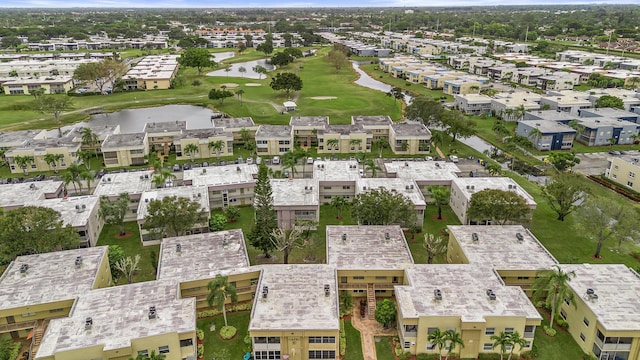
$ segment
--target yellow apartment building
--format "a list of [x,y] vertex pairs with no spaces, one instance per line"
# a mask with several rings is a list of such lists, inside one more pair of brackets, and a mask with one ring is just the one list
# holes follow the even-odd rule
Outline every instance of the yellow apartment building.
[[106,137],[101,146],[104,159],[104,163],[106,168],[119,167],[125,167],[135,165],[142,165],[147,163],[147,157],[149,154],[149,143],[147,133],[132,133],[128,134],[113,134]]
[[445,186],[451,189],[451,183],[457,176],[461,172],[455,163],[442,161],[394,161],[390,162],[385,162],[384,167],[388,178],[401,178],[415,181],[418,187],[428,203],[432,201],[429,189],[430,186]]
[[90,143],[83,143],[83,130],[87,127],[79,126],[73,128],[63,136],[70,139],[74,142],[81,144],[81,150],[87,150],[101,152],[101,145],[108,135],[115,134],[120,134],[120,125],[102,125],[98,126],[94,126],[88,127],[91,129],[92,133],[96,135],[96,141],[93,148]]
[[103,176],[97,184],[93,194],[99,197],[107,197],[110,201],[114,201],[118,198],[120,194],[125,193],[129,194],[130,200],[129,206],[124,218],[125,221],[137,221],[137,216],[138,206],[143,192],[148,191],[155,187],[152,181],[154,171],[148,170],[122,173],[108,173]]
[[357,180],[361,178],[360,170],[362,171],[356,161],[349,160],[347,161],[315,161],[313,165],[314,169],[313,175],[314,179],[318,181],[319,197],[320,204],[330,203],[332,198],[336,196],[341,196],[348,200],[355,196],[356,186]]
[[[222,128],[212,128],[210,129],[202,129],[182,130],[181,134],[176,136],[174,140],[176,156],[176,160],[201,159],[206,159],[214,157],[218,158],[224,156],[233,156],[233,137],[232,133],[226,131]],[[184,150],[191,144],[197,145],[197,151],[192,153],[186,153]],[[218,150],[212,146],[213,144],[219,141],[224,145]]]
[[[640,164],[639,162],[640,156],[626,156],[609,158],[609,166],[605,174],[609,179],[623,186],[625,186],[637,192],[640,192]],[[639,179],[634,178],[638,174]]]
[[[12,173],[23,173],[62,170],[66,169],[68,165],[78,161],[77,154],[80,149],[81,145],[66,138],[46,138],[44,139],[33,139],[19,146],[10,148],[4,155]],[[45,159],[46,154],[52,154],[61,155],[62,159],[55,163],[49,164]],[[22,165],[15,161],[17,157],[27,157],[31,160],[26,164]]]
[[61,181],[56,181],[46,180],[46,181],[22,183],[0,184],[0,207],[3,211],[7,211],[22,207],[26,204],[37,204],[46,199],[51,199],[63,197],[64,191],[64,183]]
[[372,190],[383,188],[394,193],[400,194],[410,201],[414,207],[416,214],[415,226],[422,227],[424,219],[424,212],[426,208],[426,202],[423,195],[415,181],[407,179],[395,178],[360,178],[356,184],[356,195],[370,192]]
[[317,131],[318,142],[317,153],[320,154],[351,153],[370,152],[372,144],[373,136],[371,130],[366,129],[360,125],[329,125],[324,128]]
[[281,155],[293,149],[293,127],[286,125],[260,125],[255,135],[256,145],[256,152],[258,156],[271,155]]
[[122,78],[125,83],[126,90],[142,90],[169,89],[172,81],[177,74],[179,68],[178,55],[163,54],[165,55],[159,55],[147,56],[132,67],[129,70]]
[[365,129],[370,130],[373,136],[372,140],[374,141],[381,138],[388,139],[389,137],[390,127],[393,123],[392,119],[388,116],[384,115],[378,116],[351,116],[351,124],[361,126]]
[[307,149],[311,147],[319,147],[318,133],[321,129],[325,129],[329,124],[329,116],[291,116],[289,124],[293,129],[294,142],[304,149]]
[[478,94],[482,87],[482,83],[480,81],[462,78],[457,79],[453,79],[445,81],[443,85],[443,93],[450,95],[469,94]]
[[270,179],[272,189],[273,199],[273,205],[277,215],[278,227],[284,229],[290,229],[301,221],[308,220],[319,221],[319,211],[320,213],[318,194],[318,181],[314,179],[302,179]]
[[389,143],[392,150],[395,154],[411,155],[424,154],[428,154],[430,150],[431,133],[424,124],[418,124],[398,123],[390,126],[389,137]]
[[167,155],[174,146],[174,138],[180,136],[182,131],[186,129],[186,121],[179,120],[175,121],[146,123],[143,132],[146,133],[150,150]]
[[65,94],[73,88],[73,78],[70,76],[55,76],[53,77],[39,77],[19,79],[14,79],[2,83],[4,94],[17,95],[29,95],[33,91],[43,89],[45,94]]
[[218,127],[223,128],[225,132],[230,132],[233,136],[233,142],[243,142],[242,133],[245,129],[248,132],[250,141],[255,140],[255,134],[259,126],[255,124],[251,117],[243,117],[239,118],[211,118],[213,128]]
[[208,188],[209,195],[210,209],[223,208],[229,206],[253,205],[254,189],[258,171],[257,165],[241,164],[236,165],[212,166],[187,170],[183,172],[183,185],[204,186]]

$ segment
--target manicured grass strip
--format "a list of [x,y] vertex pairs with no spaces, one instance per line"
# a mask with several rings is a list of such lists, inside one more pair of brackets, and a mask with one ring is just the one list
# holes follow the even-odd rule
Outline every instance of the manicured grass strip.
[[[537,348],[538,355],[535,359],[540,360],[554,360],[577,359],[581,359],[583,354],[582,350],[568,332],[561,330],[556,326],[557,332],[556,336],[550,337],[543,332],[542,324],[536,328],[534,340],[534,347]],[[543,324],[548,324],[548,315],[544,313],[541,313],[544,318]]]
[[[202,319],[197,321],[197,328],[203,330],[205,334],[204,339],[204,359],[243,359],[244,354],[250,350],[250,345],[245,344],[244,339],[248,332],[248,328],[250,317],[250,311],[245,312],[231,313],[227,313],[228,325],[233,326],[237,329],[237,334],[233,339],[227,340],[223,340],[219,335],[220,330],[224,325],[224,320],[222,316],[217,316],[212,318]],[[211,324],[215,325],[215,331],[210,331]]]
[[360,360],[364,359],[362,350],[362,346],[360,332],[354,328],[350,320],[345,320],[344,323],[346,335],[347,343],[346,352],[343,360]]
[[392,344],[391,337],[376,337],[380,340],[375,342],[376,351],[376,355],[378,360],[395,360],[395,355],[394,350]]

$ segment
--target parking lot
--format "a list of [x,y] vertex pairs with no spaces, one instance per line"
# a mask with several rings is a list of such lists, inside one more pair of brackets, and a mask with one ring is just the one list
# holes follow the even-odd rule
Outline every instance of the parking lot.
[[614,156],[609,154],[606,152],[600,152],[596,153],[576,154],[576,155],[580,160],[581,162],[572,168],[574,172],[580,173],[586,176],[591,175],[599,175],[605,173],[609,163],[608,159]]

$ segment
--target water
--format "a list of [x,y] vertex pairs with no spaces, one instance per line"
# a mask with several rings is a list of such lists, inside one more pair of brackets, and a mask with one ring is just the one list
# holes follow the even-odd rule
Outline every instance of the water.
[[[230,68],[213,71],[206,74],[207,76],[224,77],[241,77],[253,79],[259,79],[265,76],[255,72],[253,69],[257,64],[264,67],[269,71],[276,69],[271,65],[266,63],[266,60],[262,59],[263,60],[257,60],[233,64],[231,64]],[[238,70],[242,67],[247,71],[243,73]]]
[[222,62],[224,60],[229,59],[235,56],[235,53],[233,52],[222,52],[218,53],[215,53],[211,55],[214,57],[214,61],[218,62]]
[[[379,91],[386,93],[390,93],[392,86],[374,79],[361,69],[358,63],[352,61],[352,65],[355,71],[360,75],[359,79],[355,81],[356,84],[364,87]],[[411,104],[413,96],[403,92],[404,100],[407,105]]]

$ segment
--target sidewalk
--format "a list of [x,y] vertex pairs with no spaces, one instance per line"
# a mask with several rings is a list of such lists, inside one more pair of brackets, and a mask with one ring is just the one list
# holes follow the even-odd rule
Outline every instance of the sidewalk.
[[354,301],[354,306],[351,319],[352,324],[356,329],[360,331],[362,350],[364,358],[363,360],[377,360],[374,336],[393,336],[397,334],[396,329],[389,329],[385,330],[376,320],[360,319],[359,310],[357,306],[358,301]]

